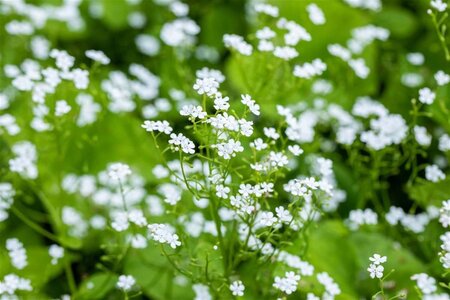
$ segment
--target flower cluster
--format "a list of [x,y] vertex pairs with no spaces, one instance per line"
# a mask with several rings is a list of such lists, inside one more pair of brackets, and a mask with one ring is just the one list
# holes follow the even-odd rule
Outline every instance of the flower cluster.
[[376,278],[381,279],[383,276],[384,268],[382,264],[386,262],[387,261],[387,257],[386,256],[382,256],[378,254],[374,254],[373,256],[368,259],[372,262],[371,263],[367,270],[370,274],[371,279],[372,278]]
[[15,192],[12,185],[9,183],[0,183],[0,222],[1,222],[5,221],[8,217],[9,216],[8,211],[12,205],[14,200]]
[[9,256],[11,260],[11,264],[16,268],[20,270],[25,268],[28,264],[26,251],[23,245],[19,240],[15,238],[11,238],[6,241],[6,248],[9,252]]

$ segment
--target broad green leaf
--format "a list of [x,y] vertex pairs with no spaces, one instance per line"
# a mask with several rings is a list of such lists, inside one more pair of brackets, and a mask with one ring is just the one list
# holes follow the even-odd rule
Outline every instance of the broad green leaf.
[[75,299],[85,300],[104,299],[107,294],[114,288],[117,281],[118,276],[113,274],[107,273],[94,273],[82,282],[80,287],[75,297]]

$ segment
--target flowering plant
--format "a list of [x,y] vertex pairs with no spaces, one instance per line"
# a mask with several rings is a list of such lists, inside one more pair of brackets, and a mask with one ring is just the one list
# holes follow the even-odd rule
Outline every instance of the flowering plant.
[[444,0],[419,1],[408,4],[353,0],[313,1],[180,1],[176,0],[54,1],[0,0],[2,50],[0,63],[0,299],[308,299],[450,299],[450,195],[448,172],[450,145],[448,3]]

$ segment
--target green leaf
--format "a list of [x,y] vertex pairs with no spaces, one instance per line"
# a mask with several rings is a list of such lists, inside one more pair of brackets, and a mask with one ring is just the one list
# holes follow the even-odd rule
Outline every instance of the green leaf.
[[95,273],[83,281],[75,298],[81,300],[85,299],[88,300],[93,299],[91,300],[98,299],[104,299],[107,294],[114,288],[117,281],[118,276],[114,274],[110,273]]
[[174,273],[173,268],[168,263],[166,258],[162,256],[158,247],[152,244],[150,244],[145,250],[132,250],[124,261],[124,273],[131,275],[135,278],[143,293],[153,299],[193,299],[193,292],[189,285],[184,286],[177,284],[174,279],[180,274]]
[[325,221],[320,224],[318,228],[313,229],[309,238],[309,248],[306,256],[308,261],[315,266],[316,272],[320,272],[325,271],[335,280],[340,287],[343,295],[341,299],[357,299],[357,294],[355,288],[355,282],[357,271],[357,266],[354,257],[354,253],[352,248],[347,241],[349,233],[347,229],[341,221]]
[[450,198],[450,178],[437,182],[433,182],[424,180],[417,180],[415,184],[408,189],[408,193],[411,199],[417,202],[420,206],[425,207],[430,205],[434,205],[440,207],[443,200],[446,200]]
[[387,261],[384,265],[385,270],[384,273],[385,275],[395,268],[395,271],[388,277],[387,281],[391,281],[395,282],[394,286],[390,289],[386,288],[386,292],[391,296],[395,296],[400,290],[405,289],[409,295],[407,299],[414,299],[414,282],[409,279],[414,274],[426,271],[427,267],[407,249],[402,247],[399,243],[379,233],[358,231],[351,234],[348,240],[353,250],[351,251],[355,254],[354,259],[359,271],[358,277],[360,280],[356,286],[360,294],[364,294],[367,296],[371,296],[379,290],[378,285],[378,281],[370,278],[369,274],[366,270],[370,263],[369,258],[375,253],[382,255],[387,256]]

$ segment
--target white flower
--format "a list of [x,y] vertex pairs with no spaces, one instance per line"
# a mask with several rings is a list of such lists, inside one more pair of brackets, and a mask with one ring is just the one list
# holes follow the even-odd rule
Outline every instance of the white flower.
[[88,87],[89,81],[89,72],[85,70],[79,69],[74,69],[73,71],[72,69],[71,75],[70,75],[74,84],[77,89],[85,89]]
[[211,300],[213,299],[209,291],[208,286],[201,284],[194,284],[192,287],[194,291],[195,295],[195,296],[194,300]]
[[225,77],[220,70],[210,69],[206,67],[204,67],[201,69],[196,71],[196,74],[197,78],[201,79],[208,78],[214,78],[217,82],[221,83],[225,81]]
[[418,144],[425,147],[429,146],[431,144],[431,140],[432,138],[430,134],[429,135],[425,127],[419,126],[416,125],[414,128],[414,132],[415,138]]
[[450,199],[442,202],[442,207],[440,210],[439,222],[441,223],[444,228],[447,228],[449,225],[450,227]]
[[376,254],[372,254],[374,255],[368,259],[374,264],[377,265],[379,265],[386,262],[387,261],[387,257],[386,256],[382,256],[378,254],[374,253]]
[[128,229],[130,224],[129,225],[128,214],[125,212],[121,212],[117,211],[113,213],[112,212],[111,221],[111,227],[115,230],[119,232],[120,232],[124,231]]
[[242,281],[238,280],[240,281],[235,281],[230,284],[230,291],[232,292],[233,296],[243,296],[244,294],[245,287],[242,282]]
[[226,111],[228,110],[230,106],[229,101],[229,97],[222,97],[222,94],[218,93],[216,93],[214,101],[214,108],[217,110],[221,110]]
[[294,48],[287,46],[282,47],[276,46],[273,52],[274,56],[275,56],[282,59],[287,61],[292,59],[298,56],[299,55],[295,48]]
[[279,11],[278,7],[269,4],[263,3],[256,3],[254,7],[255,11],[259,13],[263,13],[270,16],[274,17],[278,17],[279,15]]
[[363,58],[360,58],[356,59],[350,59],[348,62],[348,63],[351,68],[355,72],[356,76],[361,77],[359,78],[365,79],[367,78],[370,72],[370,70],[367,66],[365,61]]
[[275,215],[271,212],[262,212],[260,217],[260,221],[259,221],[262,226],[266,226],[269,227],[273,225],[274,223],[278,221],[278,218],[274,216]]
[[290,212],[283,207],[281,206],[275,208],[276,213],[279,221],[283,223],[288,224],[292,221],[293,218]]
[[67,71],[74,65],[75,59],[75,58],[69,55],[66,51],[62,50],[53,49],[50,53],[50,57],[54,58],[56,61],[56,66],[62,70],[63,71]]
[[212,145],[212,147],[217,149],[218,154],[225,159],[231,159],[231,157],[235,157],[237,152],[241,152],[245,151],[241,144],[240,141],[236,141],[233,139],[231,139],[226,142],[218,144]]
[[52,259],[51,261],[52,265],[57,264],[58,260],[62,258],[64,255],[64,248],[61,247],[55,244],[54,244],[49,247],[49,254]]
[[432,277],[425,273],[419,273],[412,276],[411,275],[411,280],[415,280],[416,284],[419,289],[423,294],[428,295],[434,293],[437,289],[436,284],[436,280]]
[[421,103],[428,104],[432,104],[434,101],[436,96],[434,92],[430,89],[426,87],[419,90],[419,100]]
[[124,291],[128,291],[131,290],[134,285],[135,285],[136,281],[134,277],[130,275],[120,275],[119,277],[116,285],[118,289],[120,289]]
[[329,53],[334,56],[338,57],[345,61],[349,61],[351,58],[351,52],[346,48],[338,44],[332,44],[327,47]]
[[245,119],[241,119],[237,122],[239,122],[239,127],[240,131],[243,136],[250,137],[253,133],[253,122],[251,121],[246,121]]
[[253,47],[244,40],[241,36],[233,34],[226,34],[223,36],[223,40],[226,47],[229,48],[235,49],[237,51],[241,54],[247,56],[251,55],[253,51]]
[[173,233],[174,229],[168,225],[164,224],[149,224],[148,227],[150,235],[151,238],[156,241],[163,244],[165,243],[169,245],[170,245],[170,247],[174,249],[181,245],[181,243],[177,234]]
[[101,64],[106,65],[110,63],[110,59],[107,57],[103,51],[95,50],[87,50],[85,53],[86,57],[87,57]]
[[276,140],[280,138],[280,134],[278,133],[277,132],[275,128],[269,127],[271,128],[265,127],[263,129],[265,135],[270,138]]
[[254,148],[258,151],[260,151],[267,148],[268,146],[261,138],[257,138],[252,142],[250,143],[250,147]]
[[137,234],[131,237],[131,246],[136,249],[143,249],[147,247],[147,240],[144,236],[140,234]]
[[444,0],[432,0],[430,3],[430,5],[438,11],[440,12],[444,12],[447,8],[447,4],[442,1]]
[[241,95],[241,102],[248,107],[251,112],[255,115],[260,115],[260,107],[257,103],[256,105],[256,101],[252,99],[250,95],[246,94],[245,95]]
[[256,37],[261,40],[266,40],[274,38],[276,35],[276,34],[273,30],[266,26],[266,27],[263,28],[258,30],[256,33]]
[[132,173],[130,168],[127,164],[119,163],[113,163],[109,165],[108,164],[108,168],[107,172],[109,177],[114,180],[118,181],[122,181],[126,179]]
[[174,150],[177,151],[181,150],[182,151],[187,154],[194,154],[195,152],[195,146],[193,142],[181,133],[177,134],[173,133],[170,136],[169,144],[171,144],[172,145]]
[[210,77],[206,78],[200,79],[196,79],[196,81],[193,86],[194,90],[196,90],[199,95],[207,94],[205,95],[210,96],[211,96],[215,95],[218,91],[219,83],[215,78]]
[[320,59],[315,59],[310,63],[305,63],[302,65],[296,65],[293,72],[294,76],[301,78],[305,78],[307,79],[320,75],[325,71],[327,67],[325,63]]
[[360,226],[365,225],[376,225],[378,222],[378,217],[376,213],[369,208],[367,208],[364,210],[358,209],[350,211],[348,221],[348,226],[353,230],[357,230]]
[[244,197],[247,197],[253,194],[254,189],[252,185],[250,184],[240,184],[238,192]]
[[7,219],[9,215],[8,214],[7,210],[12,206],[14,200],[13,198],[15,195],[15,191],[10,183],[0,183],[0,222],[1,222]]
[[9,160],[10,171],[18,173],[25,178],[36,179],[38,175],[38,172],[36,164],[37,156],[37,151],[35,146],[31,143],[27,141],[24,141],[13,144],[12,151],[16,156],[15,158]]
[[275,282],[273,283],[273,287],[289,295],[296,291],[297,290],[297,286],[300,279],[300,275],[296,274],[293,272],[286,272],[284,277],[275,276]]
[[441,262],[443,267],[447,269],[449,269],[450,267],[450,252],[446,252],[448,253],[444,253],[446,254],[440,257],[440,262]]
[[[341,292],[340,288],[339,287],[329,275],[329,274],[325,272],[320,272],[322,273],[317,274],[317,280],[324,286],[327,293],[331,296],[335,296],[340,294]],[[330,297],[330,299],[333,299],[333,297]]]
[[154,37],[150,35],[142,34],[140,34],[136,36],[135,41],[137,47],[140,52],[146,55],[151,56],[157,55],[160,49],[160,42]]
[[370,264],[369,268],[366,270],[370,273],[370,277],[373,278],[382,278],[383,276],[384,268],[382,265]]
[[193,20],[186,18],[178,18],[171,22],[165,23],[162,28],[160,34],[161,40],[166,44],[170,46],[175,47],[186,46],[194,44],[196,39],[196,35],[200,32],[200,28]]
[[185,116],[187,116],[193,119],[194,121],[197,117],[199,119],[203,119],[206,117],[207,113],[203,111],[203,110],[201,106],[189,105],[184,105],[180,111],[180,115]]
[[150,121],[146,120],[141,126],[143,128],[148,132],[156,131],[161,132],[165,134],[170,134],[173,130],[169,123],[166,121],[165,120],[161,121]]
[[287,156],[280,152],[277,152],[271,151],[269,155],[269,159],[270,163],[273,167],[283,167],[287,165],[288,164],[288,160]]
[[317,25],[321,25],[325,23],[326,22],[324,14],[322,10],[316,4],[312,3],[306,7],[307,13],[308,11],[309,18],[313,24]]
[[406,57],[409,63],[410,63],[413,65],[414,65],[418,66],[423,64],[425,59],[423,54],[419,52],[416,52],[412,53],[408,53]]
[[225,199],[229,198],[228,197],[228,195],[230,191],[230,188],[220,184],[216,186],[216,193],[217,197]]
[[434,76],[435,79],[438,85],[441,86],[448,84],[450,81],[450,75],[448,74],[447,74],[441,70],[437,72],[436,72]]
[[385,216],[386,221],[390,224],[392,225],[396,225],[398,224],[400,220],[402,220],[405,215],[405,213],[402,208],[391,206],[388,213]]
[[445,179],[446,177],[446,175],[441,171],[437,165],[433,164],[434,165],[428,165],[425,169],[425,175],[426,179],[433,182],[437,182]]
[[64,100],[60,100],[56,102],[55,111],[55,115],[59,117],[60,116],[62,116],[66,114],[71,111],[71,106]]
[[0,295],[3,295],[2,298],[9,299],[17,299],[17,296],[15,294],[16,291],[32,291],[33,289],[31,285],[31,281],[28,279],[22,278],[14,274],[7,274],[9,275],[5,275],[2,281],[0,281]]
[[258,50],[262,52],[270,52],[274,50],[274,44],[270,41],[264,40],[260,40],[258,44]]
[[20,270],[24,269],[28,264],[26,251],[21,242],[16,238],[11,238],[6,240],[6,248],[9,252],[9,256],[11,260],[11,264],[16,268]]

